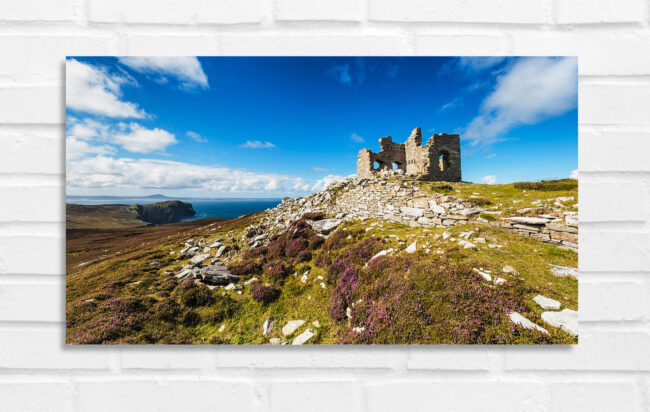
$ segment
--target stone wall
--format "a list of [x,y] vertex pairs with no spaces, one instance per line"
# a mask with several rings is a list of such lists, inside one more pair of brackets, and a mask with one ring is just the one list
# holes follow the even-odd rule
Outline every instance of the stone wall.
[[[299,218],[302,213],[323,211],[349,220],[379,219],[419,227],[449,227],[461,224],[474,223],[500,228],[508,232],[514,233],[573,250],[578,251],[578,213],[573,211],[557,210],[552,213],[533,217],[529,216],[517,216],[499,217],[499,212],[476,206],[471,201],[441,194],[424,192],[408,181],[380,179],[346,179],[331,185],[326,189],[307,198],[285,199],[279,209],[293,211],[292,215],[287,216],[287,220]],[[495,220],[488,220],[480,216],[481,212],[495,216]]]

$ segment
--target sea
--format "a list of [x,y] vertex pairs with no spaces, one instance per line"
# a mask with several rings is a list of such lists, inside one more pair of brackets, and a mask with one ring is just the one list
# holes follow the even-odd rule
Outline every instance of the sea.
[[195,216],[181,219],[185,221],[216,217],[225,219],[234,218],[247,214],[261,211],[272,208],[281,203],[281,199],[271,198],[176,198],[159,196],[137,197],[128,197],[108,196],[104,197],[96,196],[66,196],[66,203],[83,204],[88,205],[111,204],[124,204],[128,205],[137,204],[148,204],[172,200],[178,200],[191,203],[196,212]]

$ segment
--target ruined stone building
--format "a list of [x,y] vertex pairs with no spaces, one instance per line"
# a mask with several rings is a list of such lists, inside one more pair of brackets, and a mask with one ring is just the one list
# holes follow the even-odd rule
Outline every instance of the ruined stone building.
[[435,134],[429,138],[425,145],[422,145],[421,129],[417,127],[411,133],[405,143],[394,143],[391,136],[379,138],[380,152],[373,152],[369,149],[361,149],[358,155],[357,174],[358,178],[369,178],[383,171],[399,170],[408,176],[421,180],[426,180],[456,182],[461,180],[461,170],[460,139],[458,134]]

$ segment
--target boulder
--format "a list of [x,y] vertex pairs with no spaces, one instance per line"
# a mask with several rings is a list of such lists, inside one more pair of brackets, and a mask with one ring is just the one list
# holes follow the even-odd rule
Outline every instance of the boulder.
[[538,294],[538,295],[533,298],[533,299],[538,305],[544,309],[551,309],[555,310],[560,309],[561,303],[553,299]]
[[503,267],[502,271],[505,273],[512,273],[516,275],[520,274],[519,273],[515,268],[509,265],[507,265]]
[[335,229],[342,223],[342,219],[324,219],[316,221],[309,220],[307,221],[314,231],[321,234],[327,234]]
[[225,253],[229,250],[229,247],[224,245],[221,245],[217,251],[215,255],[215,257],[220,258]]
[[473,271],[480,275],[483,279],[489,282],[493,280],[492,279],[491,275],[486,272],[480,270],[476,268],[473,268]]
[[569,276],[574,278],[577,279],[578,277],[578,269],[576,268],[568,267],[564,266],[554,265],[551,264],[551,273],[556,276],[559,277],[565,277]]
[[293,340],[292,345],[301,345],[305,343],[309,340],[314,336],[314,333],[310,330],[312,329],[306,329],[304,332],[299,335]]
[[194,264],[198,264],[211,257],[211,255],[202,253],[199,253],[190,259],[190,262]]
[[400,209],[401,213],[408,216],[417,217],[422,217],[424,214],[424,209],[422,208],[408,207],[401,207]]
[[211,265],[201,268],[198,273],[201,274],[205,283],[215,285],[227,285],[231,283],[236,282],[239,280],[238,276],[233,275],[228,271],[227,267],[222,264],[214,264],[216,265]]
[[578,336],[578,312],[569,309],[565,309],[559,312],[544,312],[541,316],[544,321],[550,325],[561,329],[574,336]]
[[292,321],[288,321],[282,329],[282,332],[284,336],[288,336],[292,334],[301,326],[306,322],[303,320],[290,320]]
[[547,330],[537,325],[517,312],[509,312],[508,316],[511,322],[526,329],[533,330],[537,330],[547,335],[550,333]]

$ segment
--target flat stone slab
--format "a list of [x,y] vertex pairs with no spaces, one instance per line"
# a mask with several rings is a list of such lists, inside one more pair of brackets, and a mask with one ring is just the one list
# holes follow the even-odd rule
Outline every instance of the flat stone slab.
[[194,264],[196,264],[200,263],[205,260],[211,257],[211,255],[207,254],[199,253],[190,259],[190,262]]
[[263,336],[266,336],[270,334],[273,330],[274,325],[274,321],[268,317],[263,324]]
[[546,218],[532,217],[519,216],[515,217],[501,218],[504,220],[525,224],[539,225],[543,225],[551,221],[551,220]]
[[307,329],[302,333],[295,338],[292,342],[292,345],[301,345],[305,343],[309,340],[314,336],[314,333],[310,330],[312,329]]
[[341,224],[342,220],[340,219],[322,219],[324,220],[312,221],[308,221],[313,230],[319,233],[323,234],[327,234],[337,228]]
[[578,336],[578,312],[573,310],[565,309],[559,312],[544,312],[541,316],[544,321],[550,325],[561,329],[574,336]]
[[520,314],[516,312],[512,312],[508,314],[508,316],[511,322],[526,329],[533,330],[537,330],[545,334],[549,335],[549,332],[545,329],[532,322]]
[[491,275],[487,273],[476,268],[473,268],[473,271],[480,275],[483,279],[489,282],[493,280],[492,279]]
[[538,305],[544,309],[549,309],[556,310],[560,309],[561,305],[561,303],[560,302],[542,295],[538,295],[533,298],[533,299]]
[[239,281],[239,276],[233,275],[228,271],[227,267],[221,264],[216,264],[214,265],[210,265],[199,269],[198,274],[201,275],[202,281],[209,284],[218,285],[227,285],[231,283]]
[[417,241],[416,241],[412,243],[404,250],[408,253],[414,253],[417,249]]
[[286,323],[282,330],[283,335],[286,336],[290,335],[295,332],[298,328],[304,324],[306,322],[303,320],[291,320]]
[[554,265],[551,264],[551,273],[556,276],[559,277],[565,277],[569,276],[578,279],[578,268],[568,267],[564,266]]

